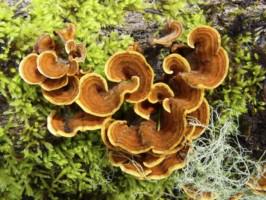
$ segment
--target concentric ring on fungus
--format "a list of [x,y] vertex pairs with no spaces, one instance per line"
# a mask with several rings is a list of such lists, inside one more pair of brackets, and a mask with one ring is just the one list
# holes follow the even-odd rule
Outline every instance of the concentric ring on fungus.
[[46,77],[52,79],[57,79],[62,77],[66,75],[69,69],[69,65],[68,64],[61,61],[59,59],[55,51],[44,51],[38,56],[37,63],[37,67],[40,73]]
[[109,58],[105,66],[105,73],[109,81],[118,82],[125,80],[129,80],[133,76],[139,77],[140,83],[138,89],[127,97],[125,101],[132,103],[136,103],[145,100],[145,99],[149,93],[153,83],[154,78],[154,74],[153,70],[146,60],[144,56],[140,53],[136,51],[125,51],[116,53]]
[[136,76],[131,77],[131,80],[126,80],[121,82],[115,86],[111,89],[108,89],[107,83],[105,79],[99,75],[95,73],[90,73],[83,76],[80,80],[80,94],[77,100],[77,104],[86,112],[90,114],[103,117],[112,115],[119,109],[123,102],[126,94],[135,92],[139,87],[139,78]]
[[72,116],[62,116],[58,113],[54,111],[52,112],[51,112],[47,119],[48,130],[55,136],[72,137],[76,135],[78,131],[83,131],[100,129],[106,119],[107,118],[98,117],[88,114],[84,112],[78,112],[76,113]]
[[44,97],[50,102],[56,105],[69,105],[75,102],[79,94],[79,80],[77,77],[73,76],[68,78],[68,84],[65,86],[59,89],[51,91],[42,90],[43,94]]

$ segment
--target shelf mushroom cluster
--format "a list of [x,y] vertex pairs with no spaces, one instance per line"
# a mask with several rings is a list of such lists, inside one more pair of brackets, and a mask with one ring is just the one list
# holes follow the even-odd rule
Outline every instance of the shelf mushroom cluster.
[[[105,66],[105,74],[108,80],[96,73],[91,73],[69,76],[77,81],[70,87],[49,92],[45,91],[44,95],[50,94],[48,100],[57,105],[62,105],[50,99],[64,99],[61,95],[70,88],[78,93],[69,104],[75,102],[82,110],[66,118],[55,112],[51,113],[48,117],[48,128],[51,133],[57,136],[72,137],[79,131],[101,129],[101,137],[108,150],[110,160],[114,166],[118,166],[123,171],[140,179],[161,179],[167,177],[175,170],[184,167],[186,163],[186,157],[190,149],[191,142],[202,134],[209,121],[209,106],[207,101],[204,97],[204,90],[217,88],[224,79],[228,70],[228,59],[226,51],[221,46],[220,35],[216,30],[208,26],[200,26],[194,29],[188,36],[188,44],[172,46],[173,42],[182,32],[180,23],[175,22],[168,23],[169,34],[159,39],[154,39],[154,45],[164,45],[171,48],[173,53],[165,57],[163,62],[164,78],[163,82],[154,82],[154,74],[153,69],[142,54],[133,48],[116,53],[109,58]],[[132,104],[136,116],[132,122],[122,118],[117,118],[115,114],[121,107],[124,102]],[[38,60],[43,56],[37,55],[36,61],[29,63],[23,60],[20,67],[22,71],[32,65],[31,70],[42,77],[45,70],[38,70],[43,63]],[[64,39],[66,51],[68,50],[67,42],[70,35],[68,30],[62,31],[69,34],[58,34]],[[58,69],[58,62],[43,62],[49,64],[52,73],[53,69]],[[198,123],[189,123],[190,118]],[[43,80],[36,83],[42,86]],[[25,75],[21,73],[22,78],[26,80]],[[72,55],[81,55],[77,52]]]
[[48,101],[56,105],[70,105],[75,101],[79,93],[79,81],[78,77],[79,71],[79,63],[84,61],[86,52],[83,44],[76,43],[75,38],[75,26],[72,24],[68,24],[67,27],[61,30],[55,31],[57,37],[53,38],[47,34],[41,36],[37,41],[34,47],[33,52],[26,56],[21,62],[19,68],[19,72],[24,81],[33,85],[40,85],[42,89],[43,95]]

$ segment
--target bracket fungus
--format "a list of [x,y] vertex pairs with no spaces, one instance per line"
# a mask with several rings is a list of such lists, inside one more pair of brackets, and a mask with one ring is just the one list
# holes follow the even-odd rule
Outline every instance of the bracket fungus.
[[120,52],[116,53],[109,58],[105,66],[105,73],[109,81],[118,82],[125,80],[129,80],[133,76],[137,76],[139,79],[139,86],[137,90],[131,94],[126,98],[127,102],[134,103],[144,100],[148,95],[154,80],[154,73],[152,68],[147,62],[145,58],[141,53],[135,51],[127,50],[129,51]]
[[[112,164],[121,168],[121,170],[140,179],[161,179],[170,175],[173,171],[185,167],[192,141],[201,136],[209,122],[209,105],[203,91],[215,88],[221,84],[228,72],[228,59],[227,54],[221,46],[219,33],[213,28],[206,26],[201,26],[195,29],[189,34],[187,45],[179,44],[173,48],[172,43],[183,33],[181,24],[172,20],[168,25],[168,35],[158,39],[154,39],[154,45],[159,44],[175,51],[164,58],[162,66],[164,75],[160,82],[155,82],[154,78],[155,74],[152,67],[147,61],[140,47],[135,43],[126,50],[115,53],[107,60],[104,71],[107,79],[93,72],[82,73],[79,69],[79,63],[85,61],[85,45],[76,43],[75,38],[76,30],[74,24],[68,24],[66,28],[54,32],[63,40],[64,48],[60,48],[56,41],[47,34],[39,38],[34,48],[34,52],[25,57],[21,62],[19,68],[20,75],[28,83],[42,86],[43,96],[50,102],[56,105],[69,105],[75,103],[79,106],[79,111],[75,111],[73,115],[63,116],[57,112],[52,112],[47,119],[48,129],[54,136],[71,137],[76,135],[78,131],[101,129],[101,139],[109,151],[109,157]],[[124,102],[134,105],[131,111],[133,117],[116,114]],[[190,123],[192,119],[198,123]],[[66,55],[62,57],[62,51]]]
[[20,62],[19,69],[19,73],[21,77],[26,83],[31,84],[41,84],[46,78],[38,71],[37,64],[37,59],[38,55],[36,53],[32,53],[23,58],[24,59]]
[[189,199],[194,200],[214,200],[216,199],[216,195],[214,193],[206,191],[200,191],[192,186],[193,185],[184,185],[182,188],[184,192],[189,198]]
[[[159,179],[167,177],[176,169],[184,167],[185,163],[185,158],[188,153],[189,146],[192,141],[200,136],[208,125],[210,114],[209,105],[207,101],[204,97],[204,91],[210,89],[214,88],[221,84],[227,74],[228,68],[228,58],[226,53],[220,45],[220,34],[214,29],[207,26],[200,26],[192,31],[189,35],[187,45],[179,45],[175,52],[165,57],[162,66],[165,76],[163,83],[152,83],[148,95],[144,98],[137,101],[133,101],[135,113],[141,118],[135,122],[132,122],[121,119],[113,119],[106,124],[102,129],[102,138],[110,152],[109,156],[112,164],[121,168],[121,170],[140,179]],[[172,23],[173,27],[172,32],[164,37],[153,41],[155,43],[169,47],[181,32],[180,27],[177,23]],[[119,81],[126,79],[125,72],[127,69],[127,74],[133,75],[129,67],[126,69],[120,68],[110,79],[108,68],[106,68],[106,73],[110,80]],[[204,199],[215,199],[208,193],[204,194]],[[113,66],[117,67],[122,64],[117,61]],[[197,123],[190,123],[191,119]],[[179,154],[183,155],[182,160]],[[157,116],[157,121],[153,116]],[[188,150],[184,154],[184,149]],[[128,66],[133,66],[128,63]],[[116,56],[115,54],[111,60]]]
[[140,179],[145,179],[156,180],[165,178],[169,176],[173,171],[184,167],[186,163],[186,156],[189,150],[189,146],[184,146],[180,151],[164,156],[159,157],[150,153],[146,153],[132,156],[121,151],[110,151],[109,156],[110,160],[113,165],[121,168],[121,170],[136,177]]
[[76,113],[71,116],[63,116],[58,113],[54,111],[52,112],[51,112],[47,119],[47,125],[48,129],[53,135],[58,136],[68,137],[72,137],[76,135],[78,131],[95,130],[101,128],[101,127],[104,122],[104,120],[108,120],[106,118],[98,117],[88,114],[84,112],[80,111]]
[[80,62],[84,62],[86,54],[86,49],[84,44],[77,44],[74,40],[70,40],[66,42],[65,47],[66,51],[69,55],[69,60],[72,61],[74,60],[79,63]]
[[160,104],[162,105],[164,110],[168,112],[170,112],[169,104],[164,103],[163,99],[169,98],[174,96],[174,94],[170,87],[166,84],[161,82],[159,82],[152,85],[150,92],[148,95],[146,100],[139,102],[134,104],[134,112],[143,118],[148,120],[149,119],[151,114],[158,110],[158,104]]
[[64,62],[59,60],[57,55],[55,51],[43,51],[38,57],[37,62],[37,66],[38,70],[43,76],[48,77],[51,79],[57,79],[62,77],[67,74],[67,73],[69,66],[65,63]]
[[152,44],[157,44],[162,45],[166,47],[170,47],[172,44],[182,33],[183,27],[182,29],[182,24],[176,21],[169,21],[168,23],[167,21],[166,29],[167,35],[164,36],[158,39],[154,39],[152,40]]
[[133,76],[130,80],[123,81],[109,90],[107,83],[105,79],[99,75],[94,73],[89,73],[85,75],[80,79],[80,94],[77,102],[82,109],[86,112],[98,116],[109,116],[115,113],[119,109],[122,104],[124,100],[125,95],[129,93],[133,93],[135,91],[139,88],[139,79],[137,76]]
[[75,102],[78,97],[79,93],[79,79],[75,76],[70,76],[72,77],[68,77],[68,81],[67,85],[66,85],[61,88],[54,90],[50,91],[42,90],[43,94],[44,97],[50,102],[56,105],[69,105]]
[[45,35],[40,36],[37,41],[33,49],[34,51],[35,52],[39,54],[45,51],[50,50],[55,50],[55,43],[51,36],[47,34],[43,34]]
[[65,42],[70,41],[68,40],[73,40],[75,39],[76,29],[75,25],[71,23],[69,23],[65,28],[58,30],[55,31],[56,34]]
[[253,193],[260,195],[266,195],[266,164],[264,164],[264,165],[260,171],[260,173],[256,176],[251,177],[247,183],[246,183],[249,188],[251,189]]
[[[208,26],[199,26],[190,32],[187,39],[187,46],[180,45],[175,48],[175,52],[180,53],[185,52],[183,56],[187,59],[191,66],[191,72],[185,72],[181,74],[182,78],[191,86],[197,88],[209,89],[213,89],[217,87],[222,83],[226,76],[228,72],[229,63],[229,59],[227,53],[221,46],[221,38],[219,32],[213,28]],[[186,49],[186,51],[181,50]],[[187,50],[190,49],[190,51]]]
[[[62,52],[66,54],[69,54],[74,51],[65,52],[67,41],[70,41],[76,44],[74,40],[75,36],[75,26],[69,23],[65,29],[56,31],[60,38],[63,40],[65,47],[61,48],[57,40],[49,35],[45,34],[39,37],[33,49],[33,53],[31,53],[24,58],[21,62],[19,66],[19,73],[23,80],[29,84],[38,85],[42,88],[44,97],[50,102],[56,105],[67,105],[71,104],[75,101],[78,96],[79,92],[79,79],[76,77],[79,73],[79,66],[78,61],[80,62],[84,59],[77,60],[71,55],[68,56],[68,60],[61,56]],[[85,46],[80,44],[82,47],[78,55],[83,56],[84,58]]]

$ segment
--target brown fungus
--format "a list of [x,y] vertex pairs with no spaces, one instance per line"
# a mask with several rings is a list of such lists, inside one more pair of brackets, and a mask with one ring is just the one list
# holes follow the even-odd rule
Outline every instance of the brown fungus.
[[79,80],[77,77],[73,76],[68,78],[68,84],[63,87],[59,89],[51,91],[42,90],[43,94],[44,97],[50,102],[56,105],[69,105],[75,102],[78,97],[79,93]]
[[32,53],[23,58],[24,59],[20,62],[19,69],[19,73],[21,77],[26,83],[31,84],[40,84],[47,78],[41,74],[38,70],[37,65],[37,60],[38,56],[36,53]]
[[251,190],[254,193],[260,195],[265,195],[266,193],[266,163],[259,172],[257,176],[252,176],[248,181],[246,184]]
[[66,75],[69,69],[69,65],[58,57],[55,51],[44,51],[38,56],[37,63],[37,67],[40,73],[46,77],[52,79],[57,79],[62,77]]
[[86,49],[84,44],[77,44],[74,40],[70,40],[66,42],[65,47],[66,51],[69,56],[69,60],[72,61],[74,60],[79,63],[80,62],[84,62],[86,55]]
[[195,124],[191,126],[193,126],[195,127],[193,131],[193,133],[192,131],[190,135],[189,133],[189,139],[193,140],[196,139],[202,135],[202,134],[205,130],[209,123],[210,115],[210,110],[209,105],[206,99],[204,99],[199,108],[191,113],[188,114],[188,116],[191,120],[193,123],[193,120]]
[[107,83],[105,79],[99,75],[95,73],[90,73],[83,76],[80,80],[80,93],[79,97],[77,101],[78,105],[86,112],[90,114],[103,117],[106,116],[110,116],[116,112],[119,109],[123,102],[126,94],[135,92],[139,87],[139,79],[137,76],[133,76],[130,80],[126,80],[121,82],[117,85],[110,89],[108,87]]
[[76,29],[75,25],[71,23],[69,23],[65,28],[58,30],[55,31],[55,32],[62,40],[62,41],[66,42],[70,40],[74,40],[75,39]]
[[59,89],[67,85],[68,83],[68,76],[64,76],[58,79],[51,79],[47,78],[40,84],[43,90],[47,91],[51,91]]
[[154,84],[153,85],[147,99],[141,102],[134,104],[134,112],[143,118],[149,120],[151,114],[158,110],[158,106],[157,104],[159,103],[163,105],[163,109],[169,112],[170,112],[170,109],[168,104],[163,103],[163,100],[167,98],[173,97],[174,95],[173,91],[170,88],[167,84],[160,82]]
[[39,54],[45,51],[50,50],[55,50],[55,43],[51,36],[47,34],[40,36],[37,41],[35,45],[34,46],[34,52],[35,52]]
[[187,184],[189,185],[184,185],[182,188],[185,194],[192,200],[214,200],[216,199],[216,195],[214,193],[207,191],[200,191],[191,185]]
[[68,137],[72,137],[76,135],[78,131],[96,130],[101,128],[106,118],[98,117],[91,115],[81,111],[76,113],[72,116],[63,116],[54,111],[48,116],[47,121],[47,125],[48,129],[53,135],[57,136]]
[[113,165],[121,168],[121,170],[125,172],[134,176],[139,179],[158,180],[168,177],[174,170],[180,169],[184,167],[186,163],[186,156],[190,147],[186,146],[181,151],[165,156],[160,157],[149,153],[145,153],[140,155],[136,155],[132,156],[123,152],[119,151],[112,151],[109,153],[109,157]]
[[[76,27],[72,24],[68,24],[66,28],[59,30],[55,32],[63,41],[55,40],[47,34],[40,37],[34,47],[34,52],[23,59],[19,67],[20,76],[30,84],[36,84],[41,86],[45,98],[50,102],[56,105],[69,105],[77,102],[82,111],[75,111],[70,115],[53,112],[46,118],[49,131],[56,136],[71,137],[75,136],[78,131],[101,129],[101,137],[103,142],[109,150],[109,156],[113,165],[121,168],[121,170],[140,179],[161,179],[169,176],[172,172],[185,166],[187,157],[192,141],[200,136],[208,125],[210,112],[208,103],[204,96],[204,90],[212,89],[220,85],[226,76],[228,69],[228,57],[226,51],[221,47],[220,34],[214,29],[207,26],[200,26],[191,31],[188,37],[187,44],[176,43],[172,45],[182,32],[182,27],[180,23],[172,21],[168,23],[168,34],[161,38],[154,39],[153,43],[171,48],[172,53],[164,58],[162,66],[164,73],[160,82],[154,83],[154,71],[142,54],[139,46],[136,42],[125,51],[114,53],[105,64],[105,72],[107,79],[95,73],[88,72],[84,73],[79,68],[79,64],[85,60],[85,45],[76,43],[75,38]],[[133,103],[135,113],[140,116],[136,118],[128,117],[126,121],[122,114],[114,115],[121,107],[124,102]],[[254,191],[263,193],[265,180],[260,178],[255,182],[252,178],[248,184],[253,184]],[[209,192],[198,192],[202,195],[196,197],[202,199],[213,199]],[[191,191],[198,193],[192,186]]]
[[170,21],[167,23],[166,30],[168,34],[163,37],[162,37],[158,39],[154,39],[152,40],[152,44],[157,44],[162,45],[166,47],[170,47],[175,40],[182,34],[182,24],[176,21]]
[[137,76],[140,82],[137,90],[131,94],[129,94],[126,100],[131,103],[136,103],[145,100],[150,91],[153,81],[154,77],[154,73],[151,67],[147,62],[143,55],[135,51],[124,51],[116,53],[109,58],[105,66],[105,74],[109,80],[115,82],[119,82],[125,80],[129,80],[133,76]]
[[227,53],[221,46],[220,35],[214,28],[207,26],[199,26],[190,32],[188,36],[188,46],[184,45],[175,45],[174,51],[183,55],[187,60],[190,64],[191,68],[191,72],[185,72],[181,74],[182,78],[191,86],[197,88],[209,89],[213,89],[217,87],[222,83],[226,76],[228,72],[229,61]]

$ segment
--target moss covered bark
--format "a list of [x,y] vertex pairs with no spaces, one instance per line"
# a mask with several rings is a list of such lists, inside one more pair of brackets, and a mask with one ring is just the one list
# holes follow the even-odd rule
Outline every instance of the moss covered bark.
[[[0,199],[122,199],[183,199],[184,197],[176,186],[181,184],[177,180],[180,176],[179,172],[167,179],[157,182],[139,181],[128,175],[123,174],[120,170],[111,166],[106,156],[106,150],[100,139],[99,132],[84,132],[71,139],[56,138],[47,132],[46,125],[46,116],[54,107],[42,98],[39,88],[25,84],[18,75],[17,67],[23,56],[30,52],[33,45],[38,36],[43,33],[52,33],[53,29],[61,28],[65,22],[72,22],[77,24],[78,29],[77,36],[78,40],[85,43],[88,50],[86,60],[82,68],[92,70],[102,74],[104,65],[108,57],[118,50],[125,49],[134,39],[144,43],[148,41],[150,36],[160,35],[159,31],[167,19],[175,19],[183,22],[185,31],[181,38],[182,42],[186,40],[185,36],[191,29],[200,24],[212,24],[224,34],[223,42],[231,56],[231,70],[226,82],[217,93],[209,94],[212,106],[222,105],[221,111],[225,118],[230,115],[235,117],[247,112],[249,101],[258,109],[263,109],[264,103],[253,96],[260,90],[265,71],[261,70],[259,60],[249,47],[256,39],[248,31],[235,36],[230,35],[230,28],[221,24],[217,24],[207,11],[207,5],[197,0],[165,1],[153,1],[131,0],[120,1],[110,0],[72,0],[68,1],[58,0],[33,0],[27,4],[18,2],[15,6],[11,6],[4,2],[0,2],[0,145]],[[160,56],[166,53],[162,50],[157,52],[159,59],[155,61],[150,59],[154,66],[160,67]],[[131,22],[136,16],[140,16],[144,26],[142,27]],[[142,34],[148,26],[147,36]],[[228,112],[229,107],[232,112]]]

